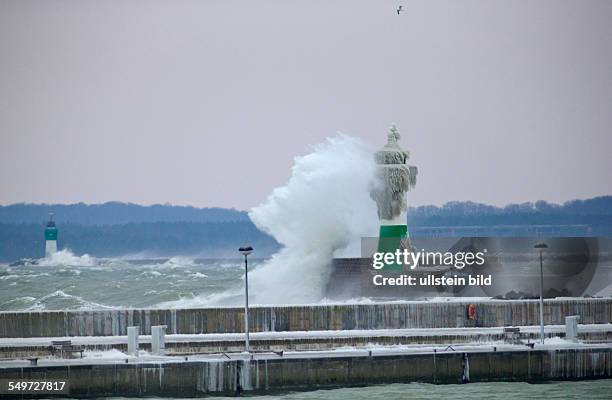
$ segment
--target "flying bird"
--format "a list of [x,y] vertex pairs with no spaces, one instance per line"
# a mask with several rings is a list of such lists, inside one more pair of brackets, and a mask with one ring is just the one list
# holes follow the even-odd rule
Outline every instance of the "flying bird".
[[402,10],[402,5],[399,5],[398,9],[397,10],[397,14],[399,15]]

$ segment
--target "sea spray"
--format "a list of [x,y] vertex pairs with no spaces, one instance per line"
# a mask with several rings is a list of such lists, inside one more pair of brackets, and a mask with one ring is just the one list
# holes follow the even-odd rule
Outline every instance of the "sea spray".
[[376,171],[372,154],[361,140],[345,135],[339,135],[313,147],[312,153],[295,158],[291,176],[286,185],[274,189],[264,203],[253,209],[249,215],[258,228],[273,236],[283,247],[279,252],[249,275],[252,301],[256,303],[299,303],[320,301],[324,296],[325,287],[331,271],[330,267],[333,256],[346,255],[346,248],[358,252],[352,256],[359,256],[358,247],[361,236],[376,236],[378,225],[376,205],[369,194]]
[[47,267],[54,266],[60,266],[91,267],[97,265],[97,260],[93,257],[86,254],[80,256],[73,253],[69,249],[65,249],[52,253],[50,256],[39,260],[35,265]]

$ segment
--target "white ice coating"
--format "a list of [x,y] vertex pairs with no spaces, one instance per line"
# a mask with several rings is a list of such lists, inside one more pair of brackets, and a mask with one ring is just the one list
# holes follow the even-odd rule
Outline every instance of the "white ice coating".
[[392,126],[388,134],[388,142],[383,148],[375,153],[375,157],[377,165],[376,184],[371,192],[372,198],[376,201],[378,208],[378,215],[384,225],[393,225],[406,224],[406,220],[403,216],[407,210],[406,197],[406,193],[416,185],[416,179],[418,172],[417,167],[406,164],[409,158],[409,152],[403,150],[399,145],[400,136],[395,126]]
[[395,225],[405,225],[407,220],[407,211],[403,211],[398,214],[392,219],[382,219],[380,220],[380,224],[384,226]]
[[207,364],[208,370],[207,379],[203,380],[206,382],[206,391],[222,391],[224,379],[223,378],[224,367],[224,363],[219,361],[212,361]]

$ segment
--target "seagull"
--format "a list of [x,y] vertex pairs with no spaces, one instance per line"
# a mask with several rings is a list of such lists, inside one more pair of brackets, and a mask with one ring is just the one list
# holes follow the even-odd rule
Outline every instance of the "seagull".
[[399,5],[398,9],[397,10],[397,14],[399,15],[402,10],[402,5]]

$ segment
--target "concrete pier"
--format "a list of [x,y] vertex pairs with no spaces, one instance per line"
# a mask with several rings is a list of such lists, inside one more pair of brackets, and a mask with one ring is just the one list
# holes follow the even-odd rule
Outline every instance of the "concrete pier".
[[610,378],[612,370],[612,347],[608,345],[580,345],[558,348],[544,346],[532,350],[521,346],[482,347],[424,348],[419,350],[302,352],[284,354],[229,355],[225,358],[210,358],[131,360],[108,360],[92,362],[78,360],[66,361],[61,365],[51,363],[34,366],[5,364],[0,366],[0,379],[69,379],[71,397],[123,396],[162,396],[195,397],[210,394],[234,395],[238,387],[246,393],[270,393],[318,388],[329,388],[403,382],[459,383],[464,375],[464,361],[469,360],[469,382],[519,381],[534,382],[562,380]]
[[[557,299],[545,301],[544,312],[546,344],[534,343],[539,334],[539,305],[537,300],[453,299],[446,301],[253,307],[250,312],[252,354],[242,353],[244,342],[244,312],[242,308],[163,309],[131,309],[80,311],[0,312],[0,379],[68,379],[71,397],[136,396],[165,396],[194,397],[210,395],[233,395],[238,389],[252,394],[403,382],[458,383],[462,382],[513,381],[539,382],[553,380],[612,378],[612,299]],[[51,342],[68,342],[84,352],[85,358],[60,358],[50,350]],[[139,326],[139,352],[128,355],[128,328]],[[503,327],[519,327],[520,339],[508,341]],[[165,327],[164,346],[153,338],[152,331],[159,333]],[[566,317],[578,315],[581,321],[567,329]],[[467,311],[471,304],[475,308],[475,318],[469,318]],[[569,340],[563,339],[569,331]]]
[[[476,344],[491,345],[505,342],[505,334],[502,327],[491,327],[487,328],[458,328],[420,329],[342,331],[276,332],[258,332],[251,335],[251,350],[255,352],[286,351],[306,351],[329,350],[348,347],[358,349],[373,346],[424,346],[433,345]],[[107,336],[103,337],[13,338],[0,339],[0,361],[13,358],[51,357],[50,345],[52,341],[70,340],[72,344],[81,347],[88,352],[117,350],[134,356],[138,355],[130,352],[129,336]],[[223,334],[171,335],[166,337],[165,350],[166,355],[219,354],[223,353],[242,352],[244,348],[244,334]],[[584,342],[593,343],[612,342],[612,324],[595,324],[591,325],[577,325],[576,330],[576,339]],[[525,342],[539,342],[539,327],[535,326],[519,327],[521,340]],[[566,338],[566,327],[562,325],[550,325],[545,328],[546,338]],[[140,349],[155,355],[152,336],[139,336]]]
[[[396,303],[279,306],[255,306],[250,309],[250,332],[332,330],[430,328],[520,326],[539,324],[539,306],[537,300],[458,300],[450,301],[419,301]],[[23,337],[104,336],[127,335],[127,326],[140,326],[140,334],[151,335],[151,326],[166,325],[168,334],[235,333],[244,331],[244,310],[240,308],[200,308],[196,309],[127,309],[82,311],[0,312],[0,338]],[[545,324],[565,324],[565,316],[580,315],[580,322],[586,324],[612,323],[612,299],[580,299],[545,299],[544,310]],[[472,320],[467,318],[467,306],[475,304],[476,318]]]

